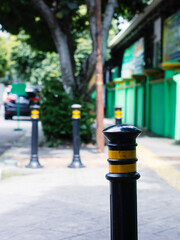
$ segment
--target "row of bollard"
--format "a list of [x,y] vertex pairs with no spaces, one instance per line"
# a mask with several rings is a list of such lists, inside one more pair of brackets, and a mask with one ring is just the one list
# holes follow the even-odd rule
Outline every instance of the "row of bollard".
[[[67,167],[72,168],[83,168],[84,166],[81,161],[79,151],[80,140],[79,133],[79,120],[81,117],[81,105],[77,104],[73,104],[72,107],[73,130],[73,158],[72,163]],[[32,131],[31,142],[31,156],[29,164],[25,167],[30,168],[42,168],[41,164],[39,163],[38,156],[38,131],[39,111],[39,105],[32,105],[31,108]],[[118,125],[122,124],[122,107],[116,106],[115,107],[115,124]]]
[[[109,172],[106,176],[106,179],[110,181],[110,208],[111,230],[111,240],[138,240],[137,223],[137,195],[136,182],[140,176],[136,169],[136,164],[137,160],[136,155],[136,138],[141,132],[141,130],[131,125],[122,124],[122,108],[116,105],[115,110],[115,125],[104,129],[103,133],[108,142],[108,152]],[[81,116],[81,105],[75,103],[72,107],[73,131],[73,158],[72,163],[67,167],[72,168],[83,168],[84,166],[81,161],[79,151],[79,145],[80,141],[79,132],[79,120]],[[31,150],[31,156],[30,163],[25,167],[32,168],[41,168],[38,158],[38,130],[39,110],[39,106],[33,105],[31,111],[32,127]]]

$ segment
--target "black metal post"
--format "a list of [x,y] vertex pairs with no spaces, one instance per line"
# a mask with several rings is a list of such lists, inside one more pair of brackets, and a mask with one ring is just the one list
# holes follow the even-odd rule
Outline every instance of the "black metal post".
[[81,117],[81,113],[80,108],[81,110],[81,105],[77,104],[74,104],[70,107],[72,107],[72,111],[73,127],[73,158],[72,163],[67,167],[72,168],[81,168],[85,167],[82,163],[80,158],[79,149],[80,142],[79,129],[79,120]]
[[31,158],[29,164],[25,167],[30,168],[42,168],[42,167],[39,162],[38,157],[38,128],[39,112],[39,105],[35,105],[31,106],[31,112],[32,128],[31,145]]
[[113,107],[115,108],[115,113],[114,111],[115,115],[115,124],[117,125],[121,125],[122,123],[122,107],[118,106]]
[[108,160],[109,164],[109,173],[105,176],[110,182],[110,194],[111,228],[111,240],[138,240],[137,225],[137,198],[136,181],[141,176],[136,171],[136,160],[137,162],[136,153],[136,138],[141,132],[141,130],[133,126],[122,124],[124,125],[115,125],[104,130],[103,132],[108,141],[109,152],[109,156]]

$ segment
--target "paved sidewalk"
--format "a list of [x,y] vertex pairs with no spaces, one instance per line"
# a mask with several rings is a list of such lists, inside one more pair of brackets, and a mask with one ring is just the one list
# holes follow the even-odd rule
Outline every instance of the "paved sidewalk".
[[[42,169],[28,169],[24,166],[29,162],[30,156],[30,148],[31,132],[27,130],[25,136],[18,141],[14,146],[3,154],[0,158],[0,166],[5,176],[16,175],[12,177],[6,178],[0,181],[0,239],[5,240],[81,240],[110,240],[109,195],[109,184],[104,175],[108,172],[107,153],[107,146],[103,154],[97,153],[95,146],[88,146],[81,149],[80,153],[82,162],[87,168],[79,169],[70,169],[66,167],[72,162],[72,147],[51,148],[39,147],[39,161],[45,167]],[[175,183],[174,174],[176,173],[175,178],[179,179],[179,170],[180,146],[174,144],[168,139],[161,139],[144,136],[138,139],[138,172],[142,175],[138,182],[138,216],[139,240],[176,240],[180,239],[180,189],[178,188],[180,182]],[[6,160],[10,160],[17,161],[18,167],[6,166],[2,163]],[[42,132],[40,131],[40,143],[43,139]]]

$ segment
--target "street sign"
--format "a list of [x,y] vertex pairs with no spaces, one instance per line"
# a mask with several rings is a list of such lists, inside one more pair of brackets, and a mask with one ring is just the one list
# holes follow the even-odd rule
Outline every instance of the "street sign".
[[19,128],[19,124],[20,118],[19,120],[20,114],[20,96],[26,96],[26,91],[25,93],[26,85],[27,84],[21,83],[15,83],[17,84],[12,84],[11,94],[12,92],[12,94],[16,94],[17,96],[17,102],[16,100],[17,106],[17,118],[18,116],[17,120],[18,126],[15,130],[14,128],[15,131],[20,131],[23,129]]
[[25,88],[26,90],[26,84],[22,83],[15,83],[17,84],[12,84],[11,94],[12,93],[13,94],[17,94],[18,96],[22,95],[26,95]]

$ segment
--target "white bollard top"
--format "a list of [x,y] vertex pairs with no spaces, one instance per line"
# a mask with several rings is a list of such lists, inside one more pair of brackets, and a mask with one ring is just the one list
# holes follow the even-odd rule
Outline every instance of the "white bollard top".
[[79,104],[74,104],[70,107],[76,109],[82,108],[81,107],[81,105]]

